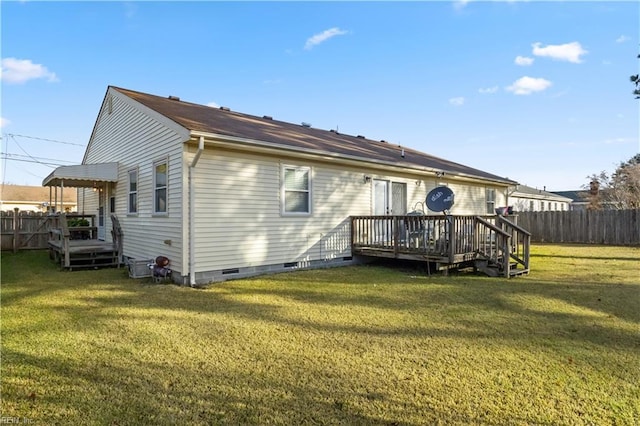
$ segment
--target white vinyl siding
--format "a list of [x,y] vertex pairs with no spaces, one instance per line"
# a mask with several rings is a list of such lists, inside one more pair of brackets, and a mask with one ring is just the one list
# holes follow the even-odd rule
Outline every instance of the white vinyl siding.
[[[116,197],[116,213],[124,230],[123,247],[125,256],[140,259],[151,259],[162,254],[171,260],[172,270],[179,272],[185,270],[183,263],[183,212],[182,186],[183,182],[182,153],[185,136],[175,124],[165,123],[152,111],[145,108],[129,98],[112,89],[111,114],[108,114],[108,102],[106,102],[97,120],[83,163],[119,162],[119,182],[111,187],[111,195]],[[168,210],[165,216],[153,217],[153,189],[154,160],[168,159],[167,185],[169,189],[167,202]],[[128,215],[129,186],[128,188],[129,171],[137,169],[137,215]],[[85,214],[97,214],[97,193],[87,189],[86,194]],[[110,216],[106,216],[106,239],[111,240],[111,226]]]
[[[482,216],[487,214],[486,195],[486,185],[471,182],[467,183],[457,182],[452,181],[443,183],[440,179],[438,186],[443,184],[451,189],[454,194],[454,204],[448,212],[453,215],[480,215]],[[495,202],[499,205],[506,205],[506,188],[497,186],[492,188],[495,192]],[[432,189],[436,187],[435,181],[431,181],[431,184],[427,183],[426,188],[422,185],[424,196]],[[425,211],[429,214],[441,214],[443,213],[430,211],[425,207]],[[489,214],[495,214],[494,210]],[[424,203],[425,199],[420,200]],[[411,208],[411,199],[409,205]],[[410,184],[407,188],[411,188]]]
[[351,255],[350,246],[349,215],[369,215],[370,203],[370,194],[367,186],[362,183],[362,171],[357,172],[331,168],[317,163],[298,165],[313,170],[312,188],[313,196],[313,215],[285,216],[281,214],[281,186],[282,164],[296,164],[290,161],[281,162],[279,158],[206,149],[200,159],[194,175],[196,207],[195,218],[196,272],[278,264],[337,258]]

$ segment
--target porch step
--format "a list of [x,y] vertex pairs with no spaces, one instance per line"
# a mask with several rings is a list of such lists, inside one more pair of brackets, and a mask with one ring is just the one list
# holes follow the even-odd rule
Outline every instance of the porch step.
[[117,251],[102,251],[96,252],[80,253],[70,253],[69,260],[69,270],[74,269],[119,266]]
[[[479,271],[491,277],[496,277],[503,276],[501,265],[493,263],[486,259],[479,259],[474,262],[474,267]],[[529,269],[519,269],[518,266],[519,264],[515,262],[510,263],[509,276],[512,277],[523,275],[529,273]]]

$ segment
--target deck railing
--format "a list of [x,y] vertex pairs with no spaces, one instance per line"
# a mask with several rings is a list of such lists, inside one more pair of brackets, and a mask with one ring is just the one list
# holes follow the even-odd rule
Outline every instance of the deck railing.
[[502,275],[509,276],[512,262],[522,265],[523,269],[529,269],[529,254],[530,234],[512,222],[499,216],[406,215],[402,216],[351,216],[351,241],[353,254],[367,254],[381,257],[408,258],[421,259],[448,264],[456,264],[479,259],[486,260],[499,268]]

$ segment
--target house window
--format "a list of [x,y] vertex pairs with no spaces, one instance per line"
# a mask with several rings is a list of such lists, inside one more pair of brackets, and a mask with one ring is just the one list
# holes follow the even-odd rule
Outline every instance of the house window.
[[530,200],[529,211],[534,211],[534,201],[532,200]]
[[115,213],[115,197],[113,196],[111,196],[109,200],[109,212],[111,213]]
[[132,170],[128,172],[129,176],[128,197],[128,213],[137,213],[137,206],[138,184],[138,170]]
[[311,171],[310,167],[287,166],[283,166],[282,171],[282,214],[311,214]]
[[487,214],[494,214],[495,212],[495,208],[496,190],[493,188],[486,188],[486,194],[485,192],[486,202],[486,210]]
[[168,165],[166,160],[154,163],[153,187],[154,189],[153,197],[154,201],[154,213],[161,213],[159,214],[167,213],[167,175]]

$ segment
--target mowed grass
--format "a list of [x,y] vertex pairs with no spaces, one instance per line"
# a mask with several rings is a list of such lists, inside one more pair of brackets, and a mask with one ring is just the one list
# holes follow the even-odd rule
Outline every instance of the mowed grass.
[[402,425],[449,424],[637,425],[640,417],[640,248],[540,245],[532,247],[532,274],[510,280],[462,274],[430,277],[422,268],[363,266],[290,273],[216,284],[204,291],[128,278],[124,269],[60,272],[43,251],[2,255],[1,330],[2,416],[28,419],[34,424],[84,424],[107,425],[161,424],[375,424]]

